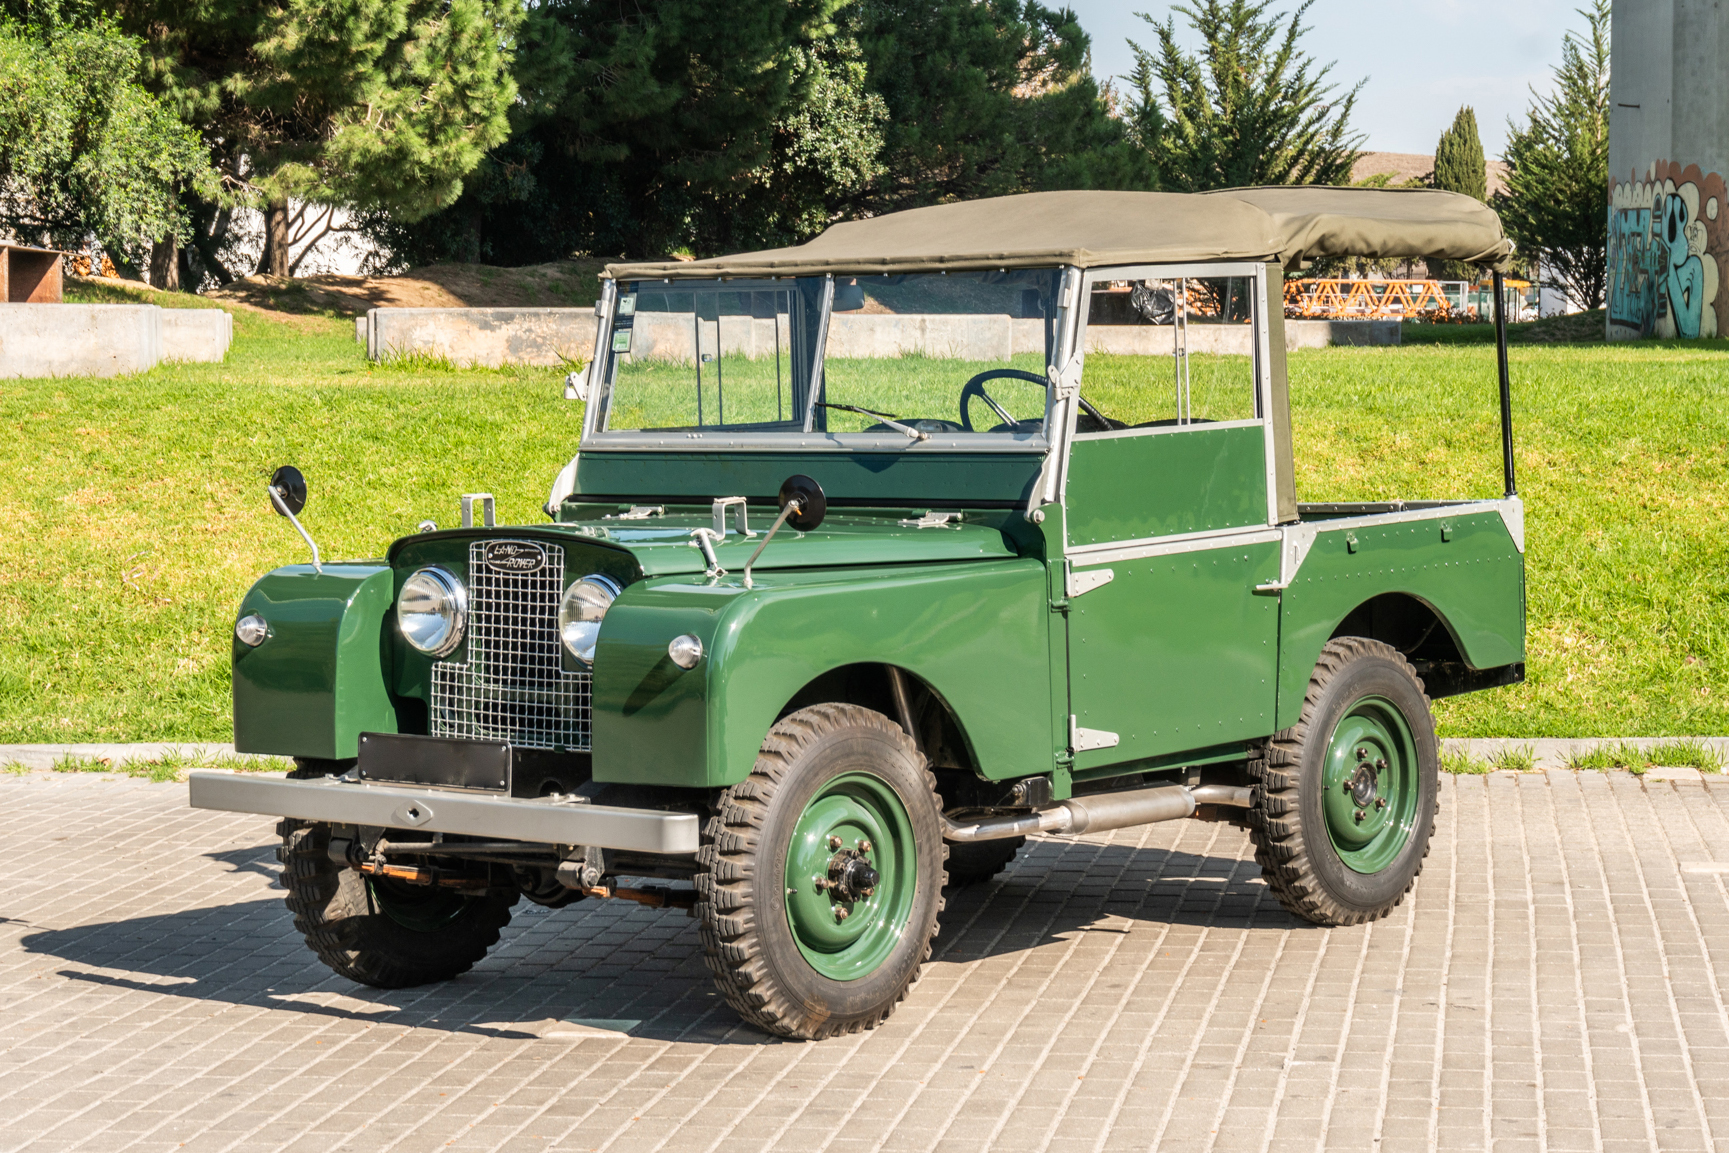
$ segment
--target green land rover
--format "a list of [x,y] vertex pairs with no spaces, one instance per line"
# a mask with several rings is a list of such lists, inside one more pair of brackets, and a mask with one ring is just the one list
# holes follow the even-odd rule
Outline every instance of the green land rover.
[[[689,262],[611,266],[604,281],[592,361],[566,385],[586,405],[580,451],[555,479],[543,524],[497,526],[490,496],[463,496],[460,527],[423,526],[367,562],[290,565],[262,577],[240,604],[232,652],[236,748],[294,757],[289,776],[194,773],[192,805],[278,816],[287,903],[313,952],[340,975],[386,988],[451,978],[483,958],[521,898],[558,908],[590,897],[687,909],[721,994],[744,1019],[775,1034],[812,1039],[876,1026],[908,992],[930,952],[946,887],[995,875],[1030,834],[1078,835],[1185,817],[1246,825],[1270,888],[1295,915],[1340,926],[1383,917],[1412,887],[1433,833],[1439,759],[1429,699],[1523,680],[1523,516],[1513,479],[1504,322],[1498,312],[1504,498],[1299,505],[1294,488],[1282,272],[1319,257],[1413,255],[1503,266],[1512,249],[1492,211],[1445,192],[1277,188],[1203,194],[1052,192],[926,208],[835,226],[802,247]],[[300,528],[305,478],[282,468],[268,496]]]

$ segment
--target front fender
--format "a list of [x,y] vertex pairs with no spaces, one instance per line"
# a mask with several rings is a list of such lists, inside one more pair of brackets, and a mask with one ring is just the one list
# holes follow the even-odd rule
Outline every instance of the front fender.
[[257,649],[232,641],[234,729],[236,751],[316,758],[343,759],[356,757],[359,732],[397,732],[397,715],[387,685],[384,628],[394,600],[391,569],[382,565],[328,564],[321,574],[308,565],[283,566],[258,580],[243,598],[238,615],[257,613],[269,624],[269,636]]
[[[696,787],[728,786],[746,778],[766,733],[787,702],[806,684],[832,669],[861,662],[900,665],[932,686],[955,711],[986,776],[1003,778],[1050,771],[1052,748],[1045,569],[1036,559],[952,565],[900,566],[878,570],[778,572],[759,576],[749,591],[731,577],[723,584],[683,576],[633,583],[609,610],[597,647],[593,685],[593,766],[597,781]],[[701,638],[706,653],[695,669],[682,671],[665,655],[669,640],[687,631]]]

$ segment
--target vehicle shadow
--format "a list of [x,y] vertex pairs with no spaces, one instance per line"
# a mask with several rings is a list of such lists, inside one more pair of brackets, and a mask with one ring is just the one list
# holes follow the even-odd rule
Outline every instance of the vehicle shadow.
[[[404,990],[371,989],[335,975],[310,953],[276,893],[243,901],[28,934],[19,941],[24,951],[67,961],[57,975],[68,980],[206,1002],[518,1040],[638,1037],[717,1044],[766,1045],[774,1040],[741,1023],[715,992],[702,959],[694,922],[678,911],[650,909],[620,901],[583,901],[556,912],[519,902],[498,946],[473,970],[448,982]],[[950,889],[932,964],[966,964],[988,957],[1064,942],[1075,932],[1132,932],[1142,925],[1194,925],[1229,930],[1302,927],[1277,905],[1252,862],[1153,848],[1048,840],[1031,843],[1006,873],[988,882]],[[276,876],[272,848],[268,846],[209,854],[231,870]]]

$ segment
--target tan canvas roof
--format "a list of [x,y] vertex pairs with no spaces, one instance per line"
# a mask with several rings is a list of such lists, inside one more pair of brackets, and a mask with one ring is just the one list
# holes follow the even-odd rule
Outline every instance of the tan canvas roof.
[[1041,266],[1268,260],[1290,265],[1324,256],[1421,257],[1504,264],[1513,250],[1495,212],[1469,196],[1431,189],[1394,190],[1290,186],[1227,190],[1202,194],[1105,191],[1072,191],[1035,193],[919,208],[835,225],[804,245],[697,261],[608,265],[607,275],[620,279],[692,279],[722,276],[806,275],[848,272],[900,273]]

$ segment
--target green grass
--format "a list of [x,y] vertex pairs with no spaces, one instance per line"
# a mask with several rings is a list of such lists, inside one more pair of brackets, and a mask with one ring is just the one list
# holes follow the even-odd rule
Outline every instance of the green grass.
[[312,318],[278,321],[256,312],[235,310],[235,346],[223,365],[169,365],[121,379],[0,380],[0,631],[0,729],[11,742],[142,740],[219,741],[230,740],[229,647],[235,605],[253,579],[278,564],[307,560],[304,543],[268,506],[263,486],[275,465],[292,462],[307,472],[311,494],[303,520],[328,559],[375,557],[424,518],[454,524],[460,493],[490,491],[498,495],[500,521],[537,522],[551,477],[575,450],[582,406],[562,401],[562,369],[423,371],[369,368],[349,322]]
[[[495,492],[501,522],[537,523],[550,479],[575,450],[582,406],[561,400],[563,369],[460,370],[428,363],[368,367],[349,322],[311,317],[284,321],[238,309],[235,346],[226,365],[172,365],[120,380],[0,381],[0,518],[0,730],[12,741],[142,740],[217,741],[229,739],[229,632],[238,598],[262,571],[305,558],[304,544],[267,506],[262,487],[274,465],[293,462],[308,474],[312,496],[303,519],[329,559],[376,556],[424,517],[453,524],[461,492]],[[1729,343],[1684,343],[1515,345],[1512,351],[1521,487],[1528,503],[1529,659],[1526,685],[1436,702],[1444,736],[1595,737],[1729,733]],[[1382,349],[1335,348],[1291,355],[1299,496],[1305,500],[1493,496],[1500,491],[1492,347],[1480,340]]]
[[1489,761],[1463,751],[1449,751],[1443,750],[1440,757],[1440,765],[1441,771],[1458,775],[1482,775],[1492,771],[1494,767]]
[[1642,774],[1649,767],[1689,767],[1712,773],[1724,771],[1724,758],[1712,748],[1696,740],[1683,739],[1659,743],[1643,749],[1622,742],[1606,743],[1572,751],[1567,760],[1567,767],[1577,769],[1622,769]]

